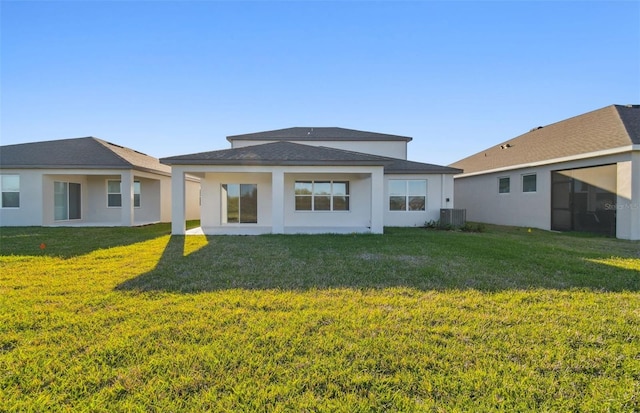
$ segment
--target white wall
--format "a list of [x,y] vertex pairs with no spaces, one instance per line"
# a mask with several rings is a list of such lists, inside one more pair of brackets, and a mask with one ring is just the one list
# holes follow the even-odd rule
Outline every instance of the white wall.
[[17,170],[2,169],[0,174],[5,175],[20,175],[20,208],[0,208],[0,226],[41,226],[43,221],[43,192],[42,175],[40,171]]
[[[371,232],[381,233],[383,228],[383,216],[381,207],[372,204],[372,197],[382,200],[382,190],[375,190],[383,187],[383,166],[299,166],[283,167],[279,166],[203,165],[174,165],[172,169],[175,177],[173,187],[178,191],[183,185],[181,177],[185,174],[191,174],[201,177],[202,189],[201,224],[206,233],[225,234],[225,228],[257,228],[246,233],[283,232],[290,232],[298,225],[307,229],[315,228],[332,232],[332,227],[351,232],[351,229],[366,230],[371,225]],[[348,179],[351,183],[351,206],[354,208],[349,215],[341,212],[331,213],[323,212],[298,214],[294,209],[294,181],[303,177],[307,179],[323,179],[328,176],[337,179]],[[252,183],[258,185],[258,223],[254,225],[248,224],[222,224],[221,215],[221,186],[225,183]],[[179,200],[177,191],[173,198],[174,212],[172,219],[172,234],[184,234],[182,211],[174,207]],[[279,179],[282,177],[282,195],[284,202],[274,203],[272,197],[274,192],[274,179]],[[273,211],[273,205],[281,204],[277,211]],[[236,229],[228,233],[237,233]],[[372,177],[376,183],[372,185]]]
[[[191,178],[187,178],[186,181],[185,195],[186,199],[186,220],[195,220],[200,219],[200,197],[201,185],[199,181],[195,181]],[[163,196],[163,204],[169,204],[167,217],[163,217],[162,222],[171,222],[170,215],[171,198],[170,191],[166,197]],[[166,181],[170,190],[170,180]]]
[[640,151],[633,151],[630,160],[618,163],[618,196],[616,202],[617,224],[617,238],[633,240],[640,240]]
[[[120,207],[108,208],[106,188],[108,179],[121,180],[120,170],[75,170],[71,169],[63,170],[50,169],[34,170],[12,170],[2,169],[1,174],[16,174],[20,176],[20,208],[0,208],[0,226],[82,225],[122,225],[122,211]],[[171,177],[138,171],[134,171],[134,179],[141,182],[141,207],[134,209],[135,223],[169,222],[171,217]],[[81,199],[82,207],[80,220],[62,221],[54,221],[54,181],[77,183],[81,184]],[[200,183],[190,179],[187,184],[188,209],[187,214],[188,219],[199,219],[199,197]]]
[[[287,173],[285,177],[285,226],[294,227],[306,227],[317,226],[330,228],[335,227],[363,227],[367,228],[371,226],[371,180],[370,175],[329,173]],[[322,181],[349,181],[349,211],[295,211],[295,194],[294,189],[295,181],[311,181],[309,180]]]
[[[524,226],[550,230],[550,210],[551,206],[550,189],[550,171],[532,168],[477,176],[466,178],[456,178],[455,183],[455,208],[466,209],[466,221],[471,221],[513,226]],[[535,172],[537,176],[537,192],[522,193],[522,176]],[[498,194],[498,178],[510,177],[510,192],[505,194]]]
[[[403,141],[297,141],[293,140],[290,142],[313,146],[322,146],[339,149],[352,151],[376,155],[401,159],[407,159],[407,142]],[[252,140],[240,140],[232,142],[232,148],[238,148],[269,143],[274,141]]]
[[[548,230],[551,228],[551,171],[589,167],[611,164],[618,164],[618,205],[626,199],[628,204],[633,205],[634,186],[639,179],[634,178],[640,174],[640,167],[636,167],[638,161],[631,165],[631,152],[619,154],[511,170],[494,172],[480,175],[460,176],[455,177],[455,207],[467,209],[467,220],[502,225],[530,227]],[[632,208],[622,209],[618,207],[617,220],[618,238],[632,238],[631,228],[634,228],[634,218],[640,220],[640,215]],[[537,191],[533,193],[522,193],[522,174],[537,173]],[[498,194],[498,181],[499,177],[510,177],[511,185],[509,194]]]
[[[371,180],[369,175],[363,174],[329,173],[284,173],[284,227],[369,227],[371,223]],[[221,185],[226,183],[249,184],[258,184],[258,221],[257,226],[268,227],[272,226],[272,180],[271,173],[228,173],[206,173],[202,183],[202,202],[201,225],[205,228],[214,228],[222,225],[222,212]],[[350,184],[350,211],[295,211],[295,180],[347,180]],[[242,226],[242,224],[223,224],[227,226]]]
[[[258,226],[271,226],[272,219],[271,208],[271,187],[272,185],[270,173],[239,173],[206,173],[204,177],[201,181],[202,189],[201,224],[203,228],[212,228],[222,226],[222,197],[221,184],[257,184],[258,194]],[[248,224],[224,224],[227,226],[239,226]]]
[[[436,221],[440,219],[440,208],[453,208],[454,204],[453,193],[453,175],[427,175],[405,174],[384,175],[384,226],[398,226],[402,227],[411,226],[421,226],[432,220]],[[427,183],[427,195],[425,211],[391,211],[389,207],[389,180],[421,180],[426,179]]]

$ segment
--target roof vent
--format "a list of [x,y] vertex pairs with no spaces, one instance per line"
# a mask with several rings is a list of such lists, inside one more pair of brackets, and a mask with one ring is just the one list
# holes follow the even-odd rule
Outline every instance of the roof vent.
[[543,128],[543,126],[540,126],[532,128],[529,132],[532,132]]

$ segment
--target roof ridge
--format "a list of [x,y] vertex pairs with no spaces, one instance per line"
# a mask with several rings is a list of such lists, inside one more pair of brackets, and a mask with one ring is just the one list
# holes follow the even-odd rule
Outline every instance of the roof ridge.
[[126,159],[121,156],[106,145],[108,145],[117,146],[126,149],[124,146],[117,145],[107,141],[91,136],[93,137],[89,137],[100,144],[111,153],[121,160],[133,168],[135,165]]

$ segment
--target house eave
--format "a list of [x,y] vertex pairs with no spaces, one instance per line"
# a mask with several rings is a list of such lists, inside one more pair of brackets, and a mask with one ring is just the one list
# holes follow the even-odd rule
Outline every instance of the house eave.
[[594,158],[620,154],[635,151],[640,151],[640,145],[630,145],[627,146],[592,152],[585,153],[569,156],[515,165],[467,173],[462,173],[454,177],[457,178],[464,178],[502,172],[521,169],[531,168],[548,165]]
[[417,169],[413,170],[389,170],[385,169],[384,173],[388,175],[401,175],[406,174],[427,175],[432,175],[436,174],[441,175],[454,175],[462,173],[462,170],[452,168],[447,170],[421,170]]
[[132,170],[170,177],[172,173],[169,171],[161,171],[150,168],[138,167],[133,167],[110,165],[97,165],[93,166],[81,165],[22,165],[0,164],[0,170],[4,169],[27,170],[85,170],[89,171],[94,170]]

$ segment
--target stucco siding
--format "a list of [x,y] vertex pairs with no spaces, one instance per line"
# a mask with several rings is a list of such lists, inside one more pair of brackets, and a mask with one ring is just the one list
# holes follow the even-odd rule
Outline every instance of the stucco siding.
[[[320,146],[363,153],[407,160],[407,142],[401,141],[333,141],[329,140],[323,141],[310,141],[306,140],[302,141],[291,140],[290,142],[313,146]],[[260,145],[277,141],[257,140],[237,140],[232,142],[232,148],[238,148],[255,145]]]
[[[548,230],[551,228],[551,172],[557,171],[608,165],[617,165],[617,182],[615,190],[617,194],[617,238],[638,239],[637,235],[632,235],[635,221],[640,218],[633,208],[619,207],[623,203],[634,205],[636,181],[640,181],[640,168],[637,161],[631,162],[631,152],[551,164],[533,167],[499,171],[484,174],[460,175],[455,178],[455,207],[467,209],[467,220],[502,225],[530,227]],[[535,192],[523,192],[522,177],[529,174],[536,174],[537,187]],[[613,189],[613,183],[610,176],[589,177],[594,185],[599,185],[608,190]],[[510,193],[498,193],[499,178],[510,177]]]
[[[456,208],[466,209],[466,217],[468,221],[514,226],[524,226],[550,230],[550,171],[535,169],[523,169],[514,171],[490,174],[458,179],[455,180],[455,202]],[[522,192],[522,185],[523,175],[536,174],[536,192]],[[498,193],[499,178],[510,178],[510,193]]]
[[[437,221],[440,216],[440,208],[453,208],[454,204],[453,193],[453,176],[449,175],[426,175],[404,174],[384,175],[384,225],[404,227],[409,226],[422,226],[430,221]],[[426,203],[424,211],[392,211],[390,208],[389,180],[427,180],[427,186]]]
[[615,208],[616,208],[617,219],[616,232],[618,238],[633,240],[640,240],[640,151],[633,151],[630,160],[618,163],[618,190]]
[[[122,180],[122,174],[131,172],[100,169],[93,170],[55,169],[14,170],[2,169],[1,174],[20,175],[20,208],[0,208],[0,226],[47,226],[68,225],[119,226],[124,224],[122,207],[109,207],[107,203],[107,180]],[[140,207],[133,207],[134,220],[133,225],[163,221],[168,223],[171,219],[171,177],[138,171],[132,174],[134,181],[139,181],[141,186],[140,199]],[[81,219],[55,220],[54,209],[54,182],[76,183],[80,185],[80,193]],[[188,192],[190,199],[189,219],[199,219],[199,182],[189,181]]]
[[[219,227],[222,226],[223,218],[223,211],[222,184],[257,184],[258,208],[258,223],[255,225],[264,226],[271,226],[271,174],[267,173],[233,173],[206,173],[204,178],[201,181],[202,190],[201,207],[201,225],[203,229]],[[227,226],[238,226],[244,224],[224,224]]]
[[43,206],[42,185],[42,174],[36,171],[4,169],[0,171],[0,175],[18,175],[20,178],[20,202],[18,208],[0,208],[0,226],[41,226],[43,218],[42,210]]
[[[285,212],[284,216],[285,226],[296,227],[305,227],[314,226],[330,228],[335,227],[356,227],[369,228],[371,224],[371,179],[368,175],[350,174],[300,173],[285,174]],[[294,191],[295,181],[349,181],[349,211],[295,211],[295,195]]]

